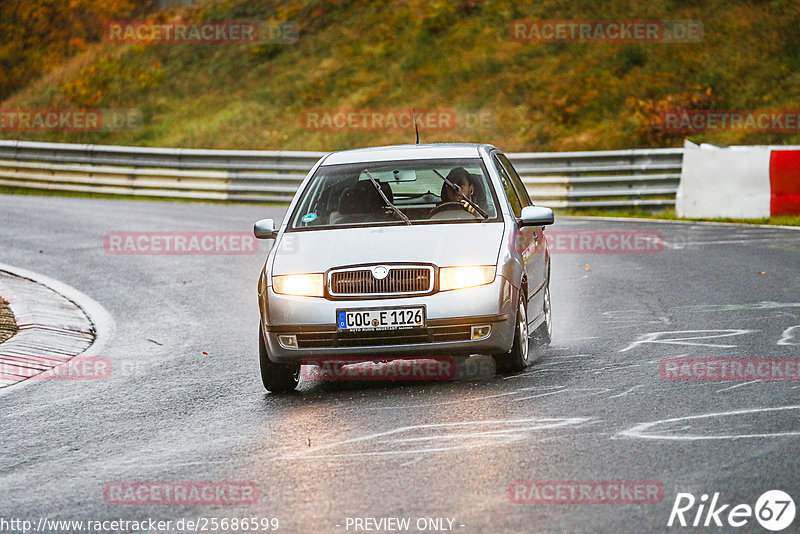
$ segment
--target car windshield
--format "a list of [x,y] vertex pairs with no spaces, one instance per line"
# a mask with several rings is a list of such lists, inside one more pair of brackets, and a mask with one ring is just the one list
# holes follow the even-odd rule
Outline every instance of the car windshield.
[[[371,162],[320,167],[307,186],[291,218],[290,229],[296,230],[313,228],[370,225],[407,224],[392,207],[396,207],[412,224],[470,222],[478,222],[497,219],[499,211],[482,159],[475,159],[419,160],[391,162]],[[445,183],[444,177],[460,189],[462,196]]]

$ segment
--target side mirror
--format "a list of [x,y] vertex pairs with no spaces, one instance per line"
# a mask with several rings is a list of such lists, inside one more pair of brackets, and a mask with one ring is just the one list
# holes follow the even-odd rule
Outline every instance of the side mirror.
[[263,219],[258,221],[254,225],[254,234],[256,238],[261,239],[276,239],[278,231],[275,227],[274,219]]
[[521,216],[519,220],[519,225],[523,227],[526,226],[531,226],[550,225],[554,223],[554,216],[553,211],[549,208],[538,206],[527,206],[522,209]]

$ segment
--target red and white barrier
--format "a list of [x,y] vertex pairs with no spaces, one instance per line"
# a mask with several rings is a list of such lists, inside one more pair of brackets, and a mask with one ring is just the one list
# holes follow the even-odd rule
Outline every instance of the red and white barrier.
[[723,148],[704,144],[699,146],[686,140],[685,145],[681,176],[676,199],[676,212],[679,217],[700,218],[766,218],[779,215],[800,215],[800,147],[740,146]]

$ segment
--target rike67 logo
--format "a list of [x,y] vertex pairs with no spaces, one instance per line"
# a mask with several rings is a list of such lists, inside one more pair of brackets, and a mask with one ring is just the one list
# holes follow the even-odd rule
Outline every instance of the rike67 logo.
[[748,504],[741,504],[733,505],[721,502],[719,493],[715,492],[709,502],[709,494],[702,494],[698,500],[692,493],[678,493],[670,514],[667,526],[694,527],[721,527],[726,526],[736,528],[742,527],[751,523],[753,516],[764,529],[775,532],[781,531],[789,527],[794,520],[796,512],[795,504],[791,496],[780,490],[770,490],[762,494],[757,500],[753,508]]

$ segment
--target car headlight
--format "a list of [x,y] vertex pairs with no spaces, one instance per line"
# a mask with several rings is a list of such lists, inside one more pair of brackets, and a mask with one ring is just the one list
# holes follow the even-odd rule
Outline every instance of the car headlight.
[[287,295],[318,297],[324,296],[324,279],[323,274],[291,274],[289,275],[278,275],[272,277],[273,289],[276,293]]
[[487,284],[493,282],[496,274],[496,266],[461,266],[459,267],[444,267],[439,269],[439,287],[440,291],[444,291],[477,286]]

